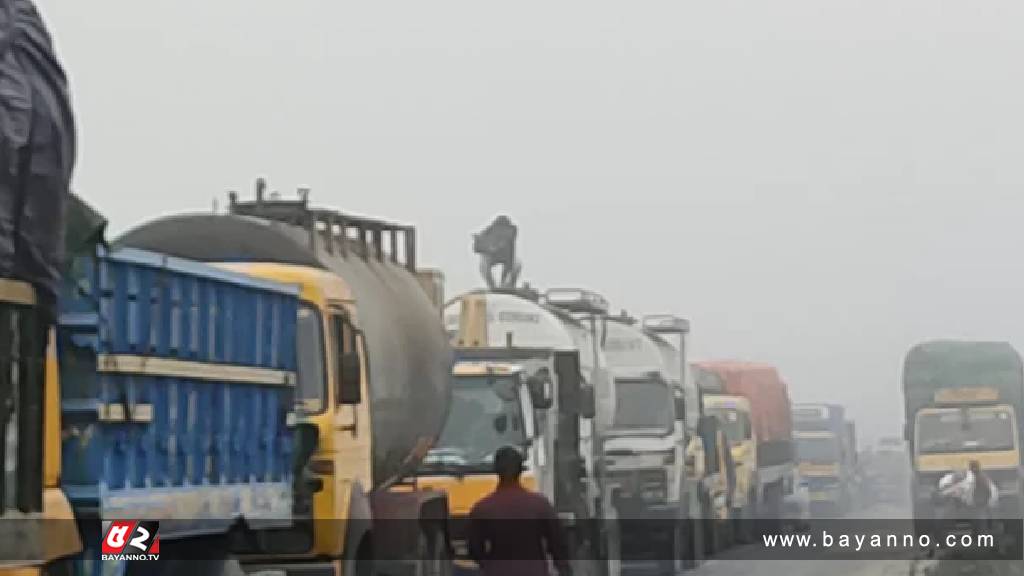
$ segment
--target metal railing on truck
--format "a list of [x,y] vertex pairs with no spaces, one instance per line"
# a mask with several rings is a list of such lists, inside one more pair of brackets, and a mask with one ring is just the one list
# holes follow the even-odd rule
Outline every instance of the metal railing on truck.
[[251,217],[284,223],[306,229],[309,234],[310,249],[315,251],[319,245],[329,254],[337,253],[344,257],[351,251],[363,258],[373,257],[380,261],[390,260],[393,264],[405,266],[412,273],[416,273],[416,232],[414,226],[391,223],[367,217],[352,215],[329,209],[311,208],[308,204],[308,190],[300,189],[298,200],[283,200],[276,197],[265,198],[266,183],[261,177],[256,184],[256,201],[239,201],[237,193],[229,192],[230,214]]
[[35,290],[27,283],[0,277],[0,516],[15,510],[25,513],[42,511],[43,474],[44,368],[47,330],[38,310]]

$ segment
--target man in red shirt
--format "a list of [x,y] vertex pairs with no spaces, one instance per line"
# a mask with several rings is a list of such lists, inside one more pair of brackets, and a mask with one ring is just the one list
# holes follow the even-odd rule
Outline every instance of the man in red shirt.
[[560,576],[570,576],[571,572],[565,543],[554,508],[545,497],[522,487],[519,480],[523,469],[523,459],[517,449],[507,446],[496,451],[494,464],[499,483],[494,491],[475,505],[470,513],[468,532],[468,552],[486,576],[549,576],[548,554]]

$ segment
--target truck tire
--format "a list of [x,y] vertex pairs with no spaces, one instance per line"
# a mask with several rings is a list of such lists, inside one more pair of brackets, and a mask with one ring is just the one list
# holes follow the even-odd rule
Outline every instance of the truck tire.
[[706,535],[704,529],[704,523],[703,519],[706,512],[701,504],[697,518],[692,518],[687,521],[687,525],[690,529],[688,541],[689,547],[686,564],[688,568],[695,568],[700,566],[706,558],[705,548]]
[[375,564],[372,538],[370,534],[366,534],[360,542],[354,561],[354,572],[355,576],[376,576],[377,572]]
[[448,552],[447,543],[443,533],[435,528],[429,528],[420,533],[417,553],[416,576],[451,576],[453,568],[451,558]]
[[161,558],[161,560],[154,562],[129,562],[125,573],[129,576],[176,576],[184,574],[191,576],[246,576],[238,561],[233,559],[205,560],[178,560]]

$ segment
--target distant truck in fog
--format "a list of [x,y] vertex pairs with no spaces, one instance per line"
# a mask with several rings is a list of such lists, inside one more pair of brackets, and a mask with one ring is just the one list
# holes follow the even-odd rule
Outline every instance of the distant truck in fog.
[[902,438],[886,436],[879,439],[872,450],[867,453],[867,461],[864,468],[869,491],[872,498],[876,502],[901,504],[907,501],[909,485],[909,474],[910,464],[906,449],[906,443]]
[[722,423],[730,443],[736,470],[736,489],[732,504],[737,518],[782,518],[785,498],[793,493],[795,465],[792,446],[791,405],[787,387],[774,367],[766,364],[735,361],[705,361],[692,364],[694,376],[702,393],[705,413],[717,417]]
[[846,420],[844,407],[836,404],[798,404],[793,407],[793,423],[797,457],[801,477],[807,485],[814,514],[829,512],[842,515],[849,509],[853,486],[855,455],[854,427],[851,421]]
[[1021,429],[1020,415],[1024,402],[1024,379],[1021,357],[1009,343],[941,340],[921,343],[911,349],[905,358],[903,374],[903,391],[905,403],[905,435],[912,457],[913,478],[911,485],[915,518],[929,518],[935,515],[932,495],[941,477],[950,472],[966,470],[970,461],[976,460],[996,485],[999,493],[999,515],[1019,517],[1021,492],[1020,455]]

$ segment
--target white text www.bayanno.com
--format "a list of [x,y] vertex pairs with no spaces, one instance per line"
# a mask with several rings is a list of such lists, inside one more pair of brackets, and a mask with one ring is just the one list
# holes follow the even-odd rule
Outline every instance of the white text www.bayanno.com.
[[762,536],[764,546],[768,548],[792,548],[796,549],[809,548],[838,549],[857,551],[870,551],[891,549],[932,548],[935,544],[947,548],[995,548],[995,537],[990,534],[950,534],[934,538],[926,534],[915,535],[911,534],[836,534],[825,530],[819,533],[793,534],[766,534]]

